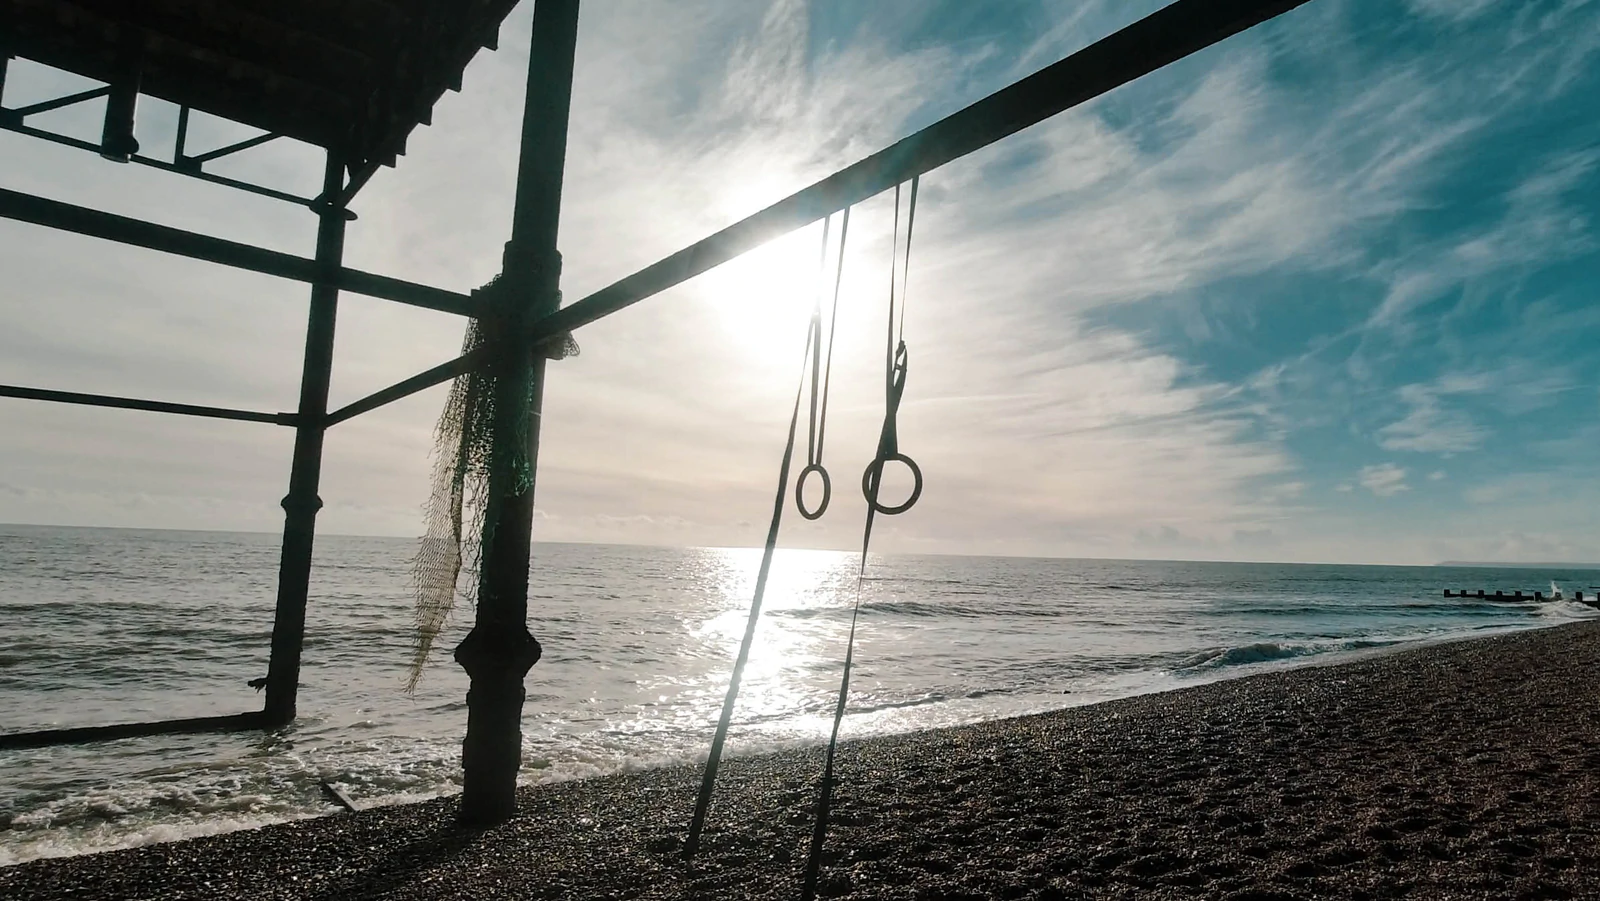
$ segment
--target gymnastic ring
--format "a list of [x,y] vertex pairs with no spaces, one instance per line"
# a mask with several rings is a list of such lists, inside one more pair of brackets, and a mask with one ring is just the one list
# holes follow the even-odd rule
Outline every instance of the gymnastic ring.
[[[896,453],[876,460],[869,464],[863,475],[862,486],[863,494],[877,512],[887,515],[896,515],[909,510],[918,500],[923,488],[923,478],[920,469],[912,459],[903,454]],[[876,501],[872,498],[871,485],[872,476],[875,470],[880,470],[883,464],[892,461],[902,462],[908,467],[914,479],[914,486],[908,499],[898,506],[888,506]]]
[[[820,463],[812,463],[803,469],[798,478],[795,490],[795,496],[796,504],[800,514],[807,520],[816,520],[824,514],[829,504],[831,497],[831,480],[827,471]],[[819,505],[815,511],[807,510],[804,501],[804,486],[808,476],[813,472],[819,473],[822,479],[823,494]]]

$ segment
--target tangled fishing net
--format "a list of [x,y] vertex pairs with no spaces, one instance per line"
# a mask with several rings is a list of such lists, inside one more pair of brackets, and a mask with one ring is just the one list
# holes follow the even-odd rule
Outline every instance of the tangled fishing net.
[[[410,567],[415,594],[413,654],[405,691],[414,692],[438,636],[448,622],[458,598],[475,599],[483,547],[491,540],[493,487],[503,485],[507,496],[517,496],[530,487],[532,475],[525,427],[513,434],[498,435],[496,416],[497,379],[493,366],[481,366],[455,379],[436,427],[430,494],[424,506],[426,528]],[[570,335],[560,335],[532,350],[552,360],[577,355],[579,348]],[[482,349],[486,340],[479,320],[470,322],[462,346],[463,356]],[[523,386],[522,403],[531,404],[532,383]],[[529,417],[517,417],[524,426]]]

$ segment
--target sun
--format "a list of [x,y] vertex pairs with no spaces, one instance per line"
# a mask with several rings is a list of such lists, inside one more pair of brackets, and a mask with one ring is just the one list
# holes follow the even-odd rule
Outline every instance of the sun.
[[791,371],[799,367],[806,338],[806,330],[821,284],[819,262],[821,223],[778,238],[708,272],[698,293],[720,335],[741,362],[763,370]]

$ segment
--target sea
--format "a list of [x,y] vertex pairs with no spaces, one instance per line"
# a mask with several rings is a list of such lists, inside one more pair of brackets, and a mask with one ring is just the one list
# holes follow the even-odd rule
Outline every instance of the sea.
[[[914,731],[1044,711],[1449,639],[1548,626],[1597,615],[1575,602],[1501,603],[1442,597],[1443,589],[1590,590],[1600,572],[1502,568],[1372,566],[872,555],[860,589],[861,621],[845,737]],[[413,650],[409,539],[324,536],[317,540],[297,722],[280,731],[168,736],[0,753],[0,865],[130,846],[333,813],[320,784],[335,784],[362,805],[403,803],[458,791],[467,680],[448,653],[471,625],[471,604],[462,603],[414,693],[404,691]],[[266,674],[278,559],[276,535],[0,526],[0,733],[259,710],[263,698],[246,683]],[[533,784],[703,761],[751,601],[760,549],[535,544],[529,618],[545,654],[527,679],[522,780]],[[843,551],[779,550],[731,732],[729,754],[741,755],[824,742],[837,689],[860,557]]]

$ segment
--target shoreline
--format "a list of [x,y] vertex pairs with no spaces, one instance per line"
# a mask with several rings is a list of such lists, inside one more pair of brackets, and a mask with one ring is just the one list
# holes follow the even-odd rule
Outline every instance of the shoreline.
[[[842,743],[822,894],[834,897],[1485,897],[1582,897],[1599,891],[1600,803],[1600,715],[1586,699],[1600,656],[1600,623],[1580,623],[1408,647],[1011,719]],[[485,833],[455,831],[452,796],[117,851],[31,861],[0,869],[0,895],[14,899],[73,897],[192,898],[594,898],[797,897],[822,751],[813,747],[725,760],[701,857],[687,866],[676,855],[701,769],[684,766],[523,787],[518,819]]]

